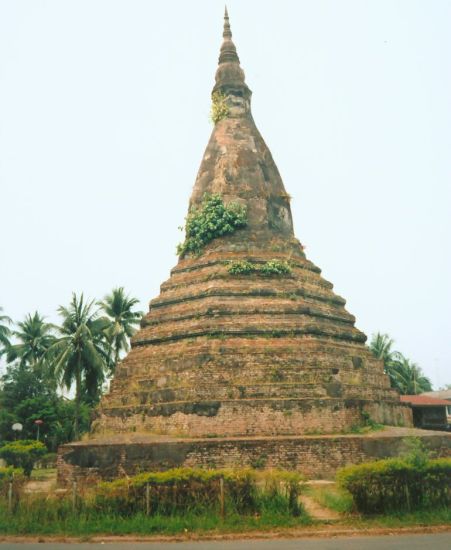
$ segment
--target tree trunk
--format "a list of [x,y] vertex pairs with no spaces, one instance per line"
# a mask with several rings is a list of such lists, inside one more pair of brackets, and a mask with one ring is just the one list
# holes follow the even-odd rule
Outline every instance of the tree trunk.
[[74,431],[74,439],[77,440],[79,439],[79,423],[80,413],[81,391],[81,361],[79,360],[77,369],[76,378],[76,384],[75,407]]

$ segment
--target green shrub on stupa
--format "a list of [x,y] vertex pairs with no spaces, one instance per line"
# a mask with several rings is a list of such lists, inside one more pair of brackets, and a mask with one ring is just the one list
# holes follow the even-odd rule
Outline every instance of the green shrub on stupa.
[[291,268],[287,261],[271,260],[261,264],[245,261],[231,261],[227,269],[231,275],[245,275],[258,274],[267,277],[289,275],[291,272]]
[[177,246],[177,252],[180,257],[183,257],[187,254],[200,254],[204,246],[216,238],[231,234],[247,225],[247,216],[246,207],[237,203],[230,203],[225,205],[219,194],[205,194],[202,201],[200,208],[192,207],[189,212],[186,218],[185,229],[185,241]]

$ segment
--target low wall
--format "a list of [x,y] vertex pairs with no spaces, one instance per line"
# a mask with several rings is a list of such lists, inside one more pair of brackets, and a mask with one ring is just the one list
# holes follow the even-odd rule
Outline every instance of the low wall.
[[[141,471],[162,470],[181,466],[211,468],[231,467],[280,468],[299,471],[309,478],[332,478],[341,466],[399,455],[406,449],[406,440],[403,435],[357,435],[293,437],[258,438],[205,439],[154,441],[136,438],[133,442],[92,441],[69,444],[60,447],[58,454],[58,484],[64,486],[75,480],[86,483],[133,475]],[[451,456],[451,433],[425,432],[420,438],[435,456]]]

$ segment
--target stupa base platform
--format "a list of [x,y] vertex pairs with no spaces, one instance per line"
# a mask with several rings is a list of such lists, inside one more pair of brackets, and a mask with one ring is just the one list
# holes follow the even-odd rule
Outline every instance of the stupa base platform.
[[406,449],[406,437],[419,437],[436,457],[451,457],[451,433],[407,428],[386,427],[382,430],[365,434],[290,436],[182,439],[136,433],[116,435],[72,443],[61,446],[58,453],[58,486],[66,486],[74,481],[90,484],[99,481],[131,476],[143,471],[162,470],[177,467],[221,468],[227,467],[279,468],[299,471],[309,478],[333,478],[338,469],[346,465],[401,455]]

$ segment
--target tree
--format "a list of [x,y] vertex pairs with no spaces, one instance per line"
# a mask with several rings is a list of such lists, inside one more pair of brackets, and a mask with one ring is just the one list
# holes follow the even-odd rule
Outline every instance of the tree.
[[11,319],[7,316],[1,314],[4,309],[0,307],[0,358],[9,348],[10,344],[11,331],[8,325],[12,323]]
[[[36,429],[35,420],[42,420],[43,424],[40,429],[41,439],[52,452],[56,451],[59,445],[72,440],[74,436],[74,425],[75,405],[74,401],[61,396],[56,392],[56,385],[47,383],[47,373],[43,376],[42,361],[38,366],[33,368],[19,363],[8,365],[6,374],[0,378],[0,441],[12,440],[14,436],[11,428],[13,423],[19,422],[24,426],[20,436],[25,439],[32,439],[36,437]],[[90,407],[82,403],[80,410],[80,431],[87,431],[89,427]]]
[[41,316],[36,311],[33,315],[28,314],[23,322],[18,323],[18,330],[13,331],[13,335],[18,339],[18,343],[10,346],[7,353],[7,362],[10,363],[18,359],[21,364],[26,364],[35,367],[42,358],[53,343],[55,338],[52,333],[54,328],[53,325],[46,323],[43,316]]
[[432,386],[430,381],[424,374],[419,366],[403,356],[402,354],[397,353],[394,360],[392,368],[392,375],[394,383],[394,387],[403,395],[413,395],[432,390]]
[[372,352],[378,359],[382,359],[384,363],[384,371],[389,376],[391,387],[396,388],[402,395],[416,394],[432,390],[432,386],[430,380],[425,376],[420,367],[403,356],[400,352],[392,350],[394,342],[387,334],[376,333],[372,337],[369,347]]
[[21,440],[7,443],[0,448],[0,457],[4,459],[8,464],[13,466],[16,468],[22,468],[26,477],[30,476],[36,461],[47,453],[47,450],[44,444],[38,441],[28,440]]
[[127,352],[129,349],[129,339],[136,331],[143,314],[141,311],[132,310],[134,306],[140,302],[137,298],[131,298],[125,294],[123,286],[112,290],[110,294],[105,296],[103,301],[98,302],[98,304],[112,322],[106,330],[106,335],[110,345],[111,370],[112,375],[119,361],[121,352]]
[[109,321],[104,318],[99,318],[98,311],[94,309],[94,301],[85,304],[83,294],[79,298],[73,293],[71,302],[68,308],[61,306],[58,310],[62,319],[61,327],[58,327],[59,336],[57,340],[48,351],[48,357],[52,368],[59,383],[69,389],[75,383],[74,437],[78,440],[80,432],[80,414],[83,401],[99,398],[102,383],[104,379],[108,363],[108,350],[105,338],[105,331],[109,325]]
[[394,351],[392,349],[394,342],[387,334],[383,334],[378,332],[378,333],[372,335],[372,339],[369,346],[372,352],[376,358],[383,360],[385,367],[392,362],[393,358]]

